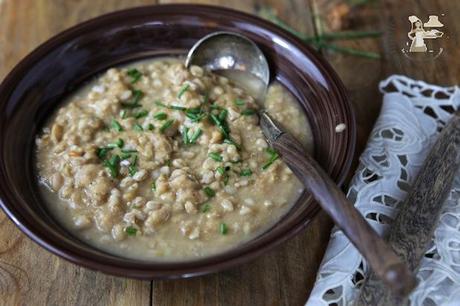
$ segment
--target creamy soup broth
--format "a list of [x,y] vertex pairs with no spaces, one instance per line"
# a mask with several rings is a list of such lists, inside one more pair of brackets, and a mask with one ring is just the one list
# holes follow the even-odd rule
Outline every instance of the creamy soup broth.
[[[133,63],[129,65],[110,69],[69,97],[49,120],[36,140],[37,171],[42,193],[48,209],[62,225],[79,238],[102,250],[126,257],[150,260],[180,260],[201,257],[221,252],[239,245],[268,229],[287,212],[302,191],[301,184],[273,150],[269,149],[258,124],[258,105],[254,99],[227,79],[196,66],[186,69],[181,58],[158,58]],[[291,94],[277,82],[268,89],[265,108],[311,150],[312,137],[306,118]]]

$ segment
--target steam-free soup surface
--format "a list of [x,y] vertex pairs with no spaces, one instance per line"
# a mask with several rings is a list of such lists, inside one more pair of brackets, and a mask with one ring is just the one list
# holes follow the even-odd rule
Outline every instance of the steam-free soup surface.
[[[221,252],[245,242],[271,227],[291,206],[302,190],[301,185],[275,152],[269,149],[258,124],[257,105],[253,98],[231,83],[227,78],[210,73],[197,66],[186,69],[181,58],[157,58],[109,70],[67,99],[45,126],[41,135],[37,137],[37,167],[42,193],[51,212],[61,224],[83,240],[100,249],[126,257],[159,260],[179,260],[201,257]],[[307,146],[311,147],[312,140],[306,119],[289,93],[280,84],[274,84],[269,89],[266,101],[267,110]]]

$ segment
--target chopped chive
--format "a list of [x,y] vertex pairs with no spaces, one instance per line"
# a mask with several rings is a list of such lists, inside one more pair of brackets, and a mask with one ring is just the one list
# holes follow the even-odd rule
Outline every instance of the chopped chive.
[[108,169],[111,176],[111,177],[116,178],[118,175],[119,171],[119,167],[120,157],[117,155],[113,155],[110,159],[105,161],[104,164],[104,166]]
[[225,119],[226,121],[226,119],[228,112],[226,109],[223,109],[220,113],[218,118],[222,123]]
[[242,106],[245,105],[245,101],[244,101],[240,99],[235,99],[234,102],[234,104],[238,106]]
[[224,181],[223,179],[224,185],[227,185],[229,180],[229,175],[226,173],[224,176]]
[[248,108],[248,109],[243,110],[241,113],[242,115],[247,116],[251,116],[256,114],[256,110]]
[[153,124],[149,123],[147,127],[147,129],[151,131],[154,130],[155,126]]
[[190,142],[188,135],[189,128],[184,126],[182,129],[182,131],[183,141],[185,145],[189,144]]
[[160,120],[165,120],[168,116],[167,114],[163,112],[158,112],[160,113],[156,113],[153,117],[154,117],[154,119],[158,120],[162,121]]
[[219,129],[224,136],[224,138],[229,138],[229,134],[227,129],[222,123],[216,115],[212,114],[210,114],[210,116],[211,122],[215,124]]
[[186,111],[186,117],[188,117],[193,122],[199,122],[207,115],[204,113],[198,114],[188,113]]
[[121,106],[127,108],[136,108],[141,107],[141,103],[140,105],[139,102],[142,98],[144,95],[144,93],[140,90],[139,90],[136,89],[132,91],[133,97],[126,103],[121,103]]
[[131,226],[129,226],[125,228],[125,231],[128,236],[135,236],[137,232],[137,229]]
[[202,112],[202,111],[201,107],[197,107],[193,108],[189,108],[184,111],[187,113],[198,114]]
[[111,143],[106,146],[109,148],[117,148],[115,147],[122,148],[124,146],[124,142],[122,138],[118,139],[115,143]]
[[269,155],[270,155],[269,159],[262,167],[263,170],[265,170],[269,167],[279,158],[279,155],[274,149],[270,148],[269,148],[266,150]]
[[181,89],[180,89],[178,94],[177,97],[178,98],[180,99],[183,94],[188,90],[190,86],[189,84],[185,84],[184,87],[183,85]]
[[142,74],[141,72],[134,68],[127,70],[127,75],[131,77],[131,84],[133,84],[137,82],[141,78]]
[[137,119],[139,119],[148,115],[148,111],[146,110],[142,110],[140,111],[133,116]]
[[240,176],[251,176],[252,174],[252,173],[251,169],[244,169],[240,172]]
[[121,119],[126,119],[127,117],[127,111],[125,110],[121,110],[120,115]]
[[185,111],[187,108],[179,106],[171,105],[166,105],[163,103],[159,101],[157,101],[154,103],[158,106],[170,109],[177,110]]
[[167,108],[168,106],[163,103],[159,101],[155,101],[154,103],[158,106]]
[[102,148],[97,148],[96,150],[96,154],[100,159],[104,159],[107,156],[108,152],[112,150],[114,148],[108,147],[104,147]]
[[208,154],[209,157],[214,160],[218,162],[222,162],[223,160],[222,156],[218,153],[216,152],[212,152]]
[[135,125],[134,123],[133,130],[134,130],[139,132],[144,130],[142,126],[140,124],[136,123]]
[[138,159],[137,155],[134,155],[133,159],[129,167],[128,166],[129,175],[132,176],[137,172],[137,159]]
[[116,130],[115,131],[119,132],[123,131],[123,129],[120,123],[114,119],[112,119],[111,124],[112,129]]
[[203,190],[206,195],[210,198],[215,196],[215,191],[211,188],[207,186],[207,188],[206,186]]
[[121,149],[121,152],[124,153],[136,153],[139,152],[135,149]]
[[179,106],[173,105],[167,107],[174,110],[178,110],[185,111],[187,108]]
[[211,207],[208,203],[206,203],[202,205],[201,204],[200,211],[203,213],[205,213],[209,211]]
[[198,128],[193,134],[190,138],[189,140],[191,144],[194,144],[200,136],[201,136],[202,132],[201,128]]
[[220,234],[225,235],[228,233],[228,227],[225,223],[221,223],[219,227],[219,230]]
[[225,168],[221,166],[220,166],[216,168],[216,170],[219,174],[224,175],[225,173]]
[[175,120],[173,119],[171,119],[167,121],[160,127],[160,132],[163,133],[169,128],[172,126]]
[[156,191],[156,181],[153,181],[151,184],[151,189],[152,191]]

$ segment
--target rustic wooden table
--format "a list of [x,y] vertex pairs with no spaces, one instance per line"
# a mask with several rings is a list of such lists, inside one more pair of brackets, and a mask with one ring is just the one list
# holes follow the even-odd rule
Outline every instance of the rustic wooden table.
[[[282,305],[300,305],[305,302],[311,289],[328,240],[331,224],[330,219],[322,213],[317,216],[306,231],[272,251],[249,263],[225,272],[187,280],[167,281],[139,281],[109,276],[73,265],[49,253],[25,237],[4,215],[0,212],[0,305]],[[444,85],[456,84],[460,75],[460,59],[455,57],[460,35],[460,23],[455,22],[456,14],[460,13],[459,1],[438,0],[374,1],[350,0],[346,3],[359,3],[351,7],[341,4],[346,1],[304,0],[203,0],[198,1],[180,1],[222,5],[248,12],[255,13],[262,8],[269,7],[275,10],[278,16],[300,32],[311,35],[317,35],[326,31],[359,30],[382,30],[384,34],[383,38],[346,41],[339,42],[340,46],[379,52],[383,57],[379,60],[357,57],[329,51],[322,53],[335,68],[347,87],[356,111],[358,126],[358,142],[356,157],[362,152],[382,102],[377,87],[379,81],[393,73],[407,74],[412,77]],[[138,0],[125,1],[111,0],[0,0],[0,80],[23,57],[35,47],[57,33],[73,25],[101,14],[129,7],[151,4],[177,2]],[[414,62],[404,57],[400,51],[407,38],[409,27],[407,17],[413,14],[425,19],[431,14],[446,14],[441,18],[445,25],[444,53],[436,61]]]

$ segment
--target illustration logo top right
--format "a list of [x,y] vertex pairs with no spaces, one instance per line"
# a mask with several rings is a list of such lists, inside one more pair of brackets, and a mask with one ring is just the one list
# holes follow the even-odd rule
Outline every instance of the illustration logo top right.
[[410,45],[409,50],[403,49],[404,54],[408,52],[413,53],[436,53],[432,55],[438,56],[442,51],[442,47],[435,51],[433,48],[427,49],[427,40],[433,40],[441,38],[443,36],[444,32],[439,31],[438,28],[444,27],[444,24],[440,22],[438,15],[430,15],[429,20],[424,24],[421,19],[413,15],[408,17],[411,24],[411,30],[407,33],[410,40],[410,42],[406,45]]

